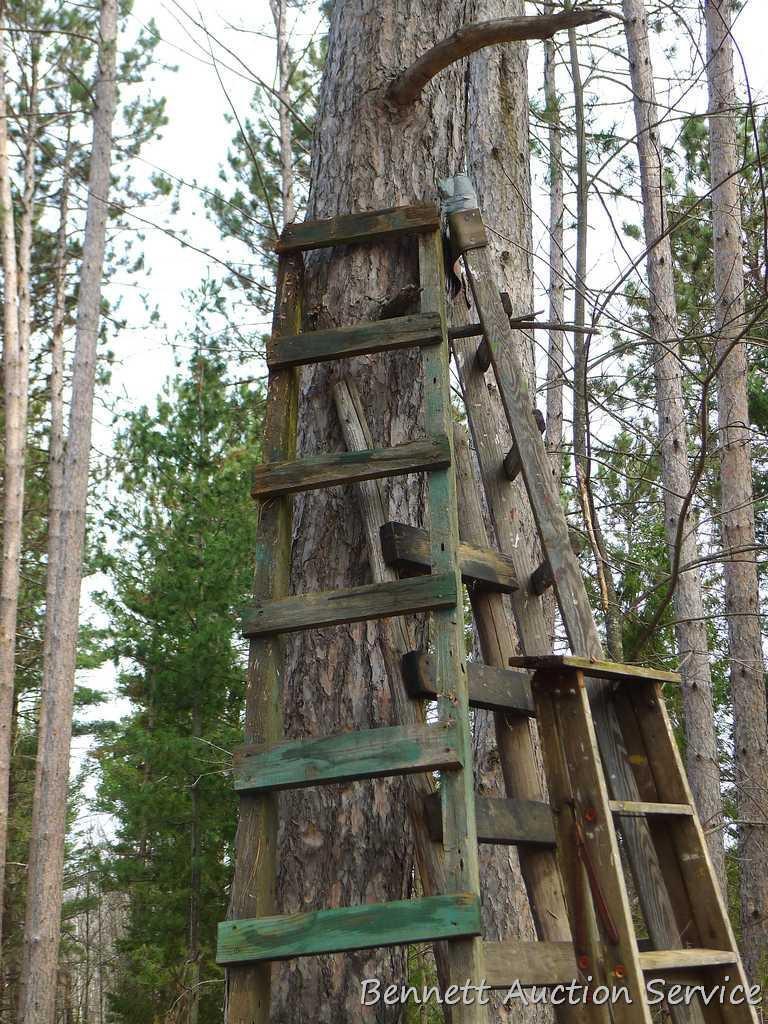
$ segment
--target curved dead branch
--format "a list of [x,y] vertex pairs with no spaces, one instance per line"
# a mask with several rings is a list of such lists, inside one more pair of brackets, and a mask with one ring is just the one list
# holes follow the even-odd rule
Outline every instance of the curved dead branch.
[[556,32],[589,24],[613,16],[607,10],[596,8],[585,8],[581,10],[552,15],[517,17],[471,23],[463,26],[426,52],[392,82],[387,91],[387,98],[394,105],[402,109],[416,101],[427,83],[439,72],[454,62],[484,47],[499,43],[550,38]]

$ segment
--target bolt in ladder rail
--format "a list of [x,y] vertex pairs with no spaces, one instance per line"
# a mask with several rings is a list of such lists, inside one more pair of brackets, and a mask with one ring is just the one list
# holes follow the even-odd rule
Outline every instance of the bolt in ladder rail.
[[[266,351],[269,371],[262,465],[255,470],[253,493],[259,504],[254,604],[245,611],[242,629],[250,641],[246,746],[236,753],[234,778],[241,800],[231,907],[233,917],[220,925],[217,960],[228,967],[227,1022],[268,1020],[271,961],[299,956],[446,939],[451,975],[457,984],[483,977],[478,860],[461,588],[442,245],[438,210],[432,205],[420,205],[288,227],[281,237],[274,330]],[[282,916],[275,913],[277,821],[276,793],[280,789],[440,770],[441,826],[448,892],[416,899]],[[428,611],[438,715],[435,723],[384,728],[285,742],[280,724],[281,635],[294,630]],[[414,472],[427,473],[430,575],[331,592],[288,596],[291,537],[291,495],[299,491]],[[414,346],[422,349],[425,385],[425,440],[361,453],[337,453],[296,459],[297,368],[310,363]],[[405,234],[418,235],[421,294],[421,313],[373,323],[300,334],[301,251],[340,244],[375,242]],[[487,1019],[484,1006],[457,1006],[453,1019],[462,1024],[480,1024]]]

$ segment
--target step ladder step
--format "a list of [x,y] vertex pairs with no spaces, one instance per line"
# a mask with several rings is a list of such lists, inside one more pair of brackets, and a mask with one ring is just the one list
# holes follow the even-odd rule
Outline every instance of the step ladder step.
[[[513,561],[506,556],[489,548],[483,548],[460,542],[458,551],[460,568],[465,582],[476,584],[485,590],[509,593],[519,589]],[[404,570],[429,571],[431,563],[430,539],[427,531],[402,523],[390,522],[383,525],[380,532],[383,557],[389,566]]]
[[522,667],[532,672],[539,671],[551,671],[559,669],[582,671],[588,677],[620,681],[650,681],[679,684],[681,680],[680,674],[667,671],[605,661],[592,660],[588,658],[568,655],[546,655],[529,657],[518,656],[510,658],[509,665]]
[[254,467],[251,495],[259,500],[315,489],[346,485],[372,479],[445,468],[450,465],[451,457],[448,438],[443,435],[410,442],[390,448],[323,454],[287,462],[265,463]]
[[295,914],[227,921],[218,925],[217,963],[222,964],[282,960],[301,956],[345,952],[363,949],[480,935],[481,930],[479,901],[473,893],[460,893]]
[[641,969],[645,972],[662,972],[670,970],[700,968],[735,964],[738,958],[736,953],[732,951],[715,950],[706,948],[690,948],[692,949],[653,951],[640,952],[639,957]]
[[494,989],[507,989],[517,981],[523,986],[534,985],[544,987],[562,984],[566,985],[579,976],[573,945],[569,942],[534,942],[516,941],[494,942],[487,941],[483,943],[487,985]]
[[405,234],[433,231],[440,227],[440,215],[436,206],[430,203],[401,206],[382,210],[342,215],[333,218],[286,225],[275,247],[277,253],[282,254],[345,244],[352,244],[383,240]]
[[610,800],[610,809],[615,815],[620,816],[642,817],[655,815],[668,816],[678,816],[691,817],[694,813],[693,807],[689,804],[683,804],[656,802]]
[[242,620],[243,636],[255,637],[409,614],[441,608],[455,607],[458,601],[457,578],[451,573],[437,575],[415,577],[386,583],[372,584],[326,592],[303,594],[272,602],[251,605],[244,610]]
[[[477,708],[520,714],[531,717],[536,713],[530,689],[530,674],[522,671],[500,669],[477,662],[466,662],[470,706]],[[424,651],[416,650],[404,655],[402,664],[404,681],[408,694],[412,699],[427,700],[437,700],[438,692],[434,663],[431,657]]]
[[[503,467],[505,475],[510,482],[515,480],[522,470],[522,462],[519,450],[514,442],[503,461]],[[534,419],[539,432],[543,434],[546,428],[546,423],[543,413],[538,409],[534,408],[533,413]]]
[[[552,848],[555,844],[555,835],[551,808],[547,803],[533,800],[489,798],[475,794],[478,843],[493,845],[532,845]],[[435,842],[443,842],[441,805],[439,793],[428,795],[425,801],[425,813],[431,837]]]
[[346,732],[326,737],[286,741],[266,747],[242,747],[236,753],[233,769],[235,790],[243,792],[261,792],[303,788],[316,785],[394,776],[439,769],[457,769],[463,767],[456,727],[451,722],[427,725],[394,726],[367,730]]
[[295,336],[279,336],[270,338],[267,344],[266,362],[270,369],[280,369],[293,366],[307,365],[331,360],[440,343],[443,337],[440,316],[436,313],[423,313],[331,329],[303,333]]

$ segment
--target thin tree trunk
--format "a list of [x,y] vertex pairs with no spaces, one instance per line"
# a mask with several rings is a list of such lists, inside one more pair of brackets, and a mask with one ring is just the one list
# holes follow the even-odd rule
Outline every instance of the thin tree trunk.
[[[564,321],[564,197],[562,147],[562,133],[556,79],[556,49],[554,41],[550,39],[544,42],[544,79],[545,113],[548,124],[549,164],[549,321],[555,323]],[[563,424],[563,345],[564,335],[562,331],[550,331],[548,345],[546,405],[546,445],[558,473],[562,464]],[[544,14],[554,13],[554,4],[545,4]]]
[[27,404],[28,350],[22,348],[19,331],[17,262],[13,205],[10,176],[5,66],[5,41],[3,37],[0,58],[0,233],[2,237],[3,297],[3,359],[5,430],[2,570],[0,580],[0,908],[3,904],[8,827],[11,745],[13,722],[15,659],[23,519]]
[[[588,450],[588,403],[587,357],[584,333],[578,330],[573,333],[574,362],[573,441],[577,490],[587,533],[596,563],[606,630],[606,644],[609,655],[614,661],[623,662],[622,615],[611,568],[606,557],[606,546],[596,509],[592,498],[590,482],[590,460]],[[577,327],[584,327],[586,322],[586,286],[588,230],[588,176],[584,95],[576,32],[573,28],[569,33],[569,46],[575,105],[577,164],[577,211],[576,215],[577,247],[574,307],[574,321]]]
[[[191,790],[190,880],[189,889],[189,924],[188,957],[189,971],[187,972],[186,983],[189,995],[188,1000],[187,1024],[197,1024],[199,1017],[200,945],[201,889],[201,872],[200,868],[202,823],[200,816],[200,807],[199,778],[193,782]],[[193,714],[193,722],[192,735],[199,738],[202,734],[202,722],[199,708],[195,707]]]
[[[55,600],[57,560],[61,551],[61,531],[64,448],[64,342],[66,303],[67,236],[69,213],[71,142],[68,127],[59,203],[59,221],[54,272],[54,298],[51,345],[51,368],[49,385],[50,419],[48,461],[48,558],[46,584],[46,608]],[[51,635],[46,631],[44,638],[44,663],[50,656]]]
[[88,199],[78,305],[71,409],[64,467],[61,527],[62,547],[56,570],[56,587],[53,600],[46,610],[46,632],[51,636],[43,672],[42,698],[30,847],[20,1006],[20,1018],[27,1024],[49,1024],[53,1022],[62,899],[62,884],[73,701],[81,579],[82,575],[97,348],[110,180],[112,128],[117,99],[116,80],[117,0],[101,0],[98,73],[96,83]]
[[[674,559],[683,504],[691,486],[686,423],[671,242],[665,232],[668,222],[662,183],[663,153],[658,135],[659,115],[657,107],[644,0],[622,0],[635,111],[647,258],[650,332],[654,343],[653,360],[666,531],[671,563]],[[683,685],[682,696],[686,735],[686,766],[698,812],[708,832],[708,848],[721,885],[725,891],[722,800],[707,634],[707,622],[699,570],[693,569],[680,574],[675,594],[676,631]],[[681,565],[694,564],[698,558],[695,524],[689,512],[680,537],[678,557]]]
[[283,225],[295,221],[296,211],[294,197],[293,149],[289,86],[292,72],[287,23],[287,0],[270,0],[270,6],[275,26],[276,36],[278,83],[278,115],[280,146],[280,171]]
[[726,559],[724,569],[729,642],[737,800],[740,825],[741,938],[746,970],[757,981],[764,971],[768,937],[768,727],[766,716],[765,669],[761,644],[760,611],[755,549],[755,524],[747,388],[747,352],[741,336],[745,326],[745,305],[738,170],[740,163],[736,123],[738,107],[734,80],[731,8],[728,0],[706,0],[707,63],[716,317],[718,333],[716,345],[718,414],[720,454],[721,530]]

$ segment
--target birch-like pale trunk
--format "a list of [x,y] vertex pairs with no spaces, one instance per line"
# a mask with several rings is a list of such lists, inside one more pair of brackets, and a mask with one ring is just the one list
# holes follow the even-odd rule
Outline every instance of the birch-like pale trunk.
[[[562,131],[556,80],[556,49],[554,41],[550,39],[544,42],[544,80],[545,114],[548,123],[549,211],[549,281],[548,294],[550,323],[564,322],[564,194],[562,148]],[[546,405],[546,445],[558,472],[562,464],[563,426],[563,345],[564,335],[562,331],[549,331],[548,345]],[[555,13],[554,5],[545,3],[544,14]]]
[[280,152],[280,171],[283,225],[295,221],[296,211],[294,197],[293,149],[290,103],[290,80],[292,71],[287,22],[287,0],[270,0],[270,6],[275,26],[276,36],[278,85],[277,93]]
[[[692,484],[688,455],[688,444],[671,241],[665,233],[668,223],[662,178],[664,159],[659,133],[659,113],[657,105],[644,0],[622,0],[634,103],[642,196],[649,298],[649,324],[653,347],[653,362],[666,533],[672,564],[676,553],[682,566],[695,564],[698,554],[695,520],[688,508],[684,525],[679,527],[684,504]],[[721,885],[725,891],[722,800],[705,611],[700,571],[694,568],[680,572],[674,596],[677,641],[682,679],[682,697],[686,736],[685,765],[697,808],[707,833],[709,851]]]
[[76,325],[76,341],[72,377],[72,397],[63,476],[60,555],[57,560],[55,590],[46,611],[47,655],[44,665],[28,873],[28,890],[23,951],[19,1016],[26,1024],[53,1024],[62,899],[62,884],[74,684],[85,528],[98,335],[110,181],[112,129],[117,100],[116,70],[117,0],[102,0],[100,13],[98,69],[94,92],[93,135],[90,163],[88,197]]
[[755,546],[755,523],[747,387],[747,350],[742,338],[745,327],[745,298],[738,168],[741,164],[737,128],[739,112],[734,76],[731,10],[728,0],[706,0],[707,65],[715,295],[718,422],[720,461],[721,527],[729,643],[736,795],[738,800],[742,949],[747,973],[758,982],[765,971],[768,944],[768,729],[766,714],[765,668],[761,643],[760,609]]
[[576,272],[574,304],[574,322],[577,328],[573,333],[574,368],[573,401],[573,441],[576,481],[585,527],[596,565],[606,632],[606,644],[610,658],[617,662],[623,662],[622,616],[612,571],[606,556],[606,545],[590,488],[590,461],[588,451],[588,376],[585,334],[578,329],[585,327],[586,317],[589,182],[588,173],[584,95],[576,31],[572,28],[568,34],[574,97],[577,165],[576,170]]
[[4,457],[2,569],[0,577],[0,910],[4,904],[5,868],[9,813],[10,764],[13,732],[15,660],[23,519],[29,350],[22,347],[22,338],[19,331],[18,276],[13,205],[10,176],[5,56],[5,38],[0,55],[0,234],[2,242],[3,295],[3,352],[5,439]]

